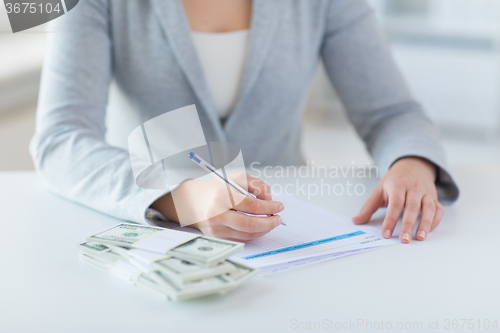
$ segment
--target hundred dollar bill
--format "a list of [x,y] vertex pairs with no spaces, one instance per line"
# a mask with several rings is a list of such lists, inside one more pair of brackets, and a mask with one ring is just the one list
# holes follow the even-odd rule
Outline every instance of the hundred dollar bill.
[[168,297],[168,296],[165,291],[161,289],[157,283],[152,279],[146,275],[142,274],[144,275],[139,276],[136,282],[136,285],[141,286],[143,286],[153,291],[161,294]]
[[227,277],[237,285],[241,285],[240,284],[254,276],[260,272],[260,269],[256,268],[237,262],[229,260],[227,261],[231,263],[235,266],[236,269],[226,274]]
[[258,270],[240,263],[226,259],[243,249],[244,244],[177,231],[143,225],[122,223],[112,228],[87,238],[86,242],[76,245],[80,250],[80,259],[125,281],[147,287],[168,297],[169,299],[179,301],[216,293],[223,294],[234,289],[247,279],[256,274]]
[[[109,247],[104,245],[100,246],[96,243],[92,244],[83,243],[84,247],[80,244],[81,251],[94,259],[106,264],[111,265],[115,265],[119,263],[127,262],[133,265],[137,268],[144,272],[149,272],[155,269],[148,263],[141,260],[137,260],[135,257],[126,255],[128,252],[126,249],[109,245]],[[101,252],[94,253],[93,250],[88,250],[89,245],[95,248],[101,249]],[[103,246],[107,248],[106,250],[103,250]],[[160,257],[165,258],[164,254]]]
[[134,274],[142,271],[142,267],[138,267],[127,260],[115,254],[110,253],[101,255],[99,256],[88,254],[83,253],[82,255],[83,257],[92,259],[94,261],[98,262],[102,265],[104,265],[110,269],[122,272],[129,272]]
[[126,258],[133,259],[140,261],[149,265],[157,261],[165,259],[170,258],[170,256],[162,253],[154,252],[140,249],[126,248],[114,245],[107,245],[112,251],[117,253],[121,255]]
[[182,245],[178,246],[170,251],[169,254],[174,257],[186,260],[186,261],[206,267],[215,265],[229,257],[243,250],[244,244],[242,243],[204,237],[199,237],[189,241]]
[[174,281],[160,272],[154,272],[146,276],[152,279],[165,294],[168,298],[174,301],[181,301],[197,297],[218,293],[222,294],[234,288],[234,282],[223,275],[202,279],[183,284]]
[[161,271],[156,272],[154,271],[145,272],[125,262],[119,260],[111,262],[108,256],[90,255],[83,253],[79,256],[82,260],[99,269],[107,272],[127,282],[148,288],[167,297],[169,300],[180,301],[216,293],[224,294],[234,289],[244,281],[259,271],[253,268],[236,262],[232,262],[234,268],[231,272],[223,275],[209,277],[183,283],[178,280],[171,279],[171,276],[164,275]]
[[185,232],[143,225],[122,223],[112,228],[87,238],[89,242],[100,243],[106,245],[113,245],[128,248],[140,249],[169,255],[204,266],[212,266],[225,259],[243,250],[243,243],[229,241],[206,237]]
[[121,260],[124,258],[122,256],[114,251],[109,247],[105,245],[92,242],[88,242],[77,245],[79,246],[76,246],[80,249],[81,253],[85,255],[101,262],[105,264],[111,264],[119,260]]
[[87,255],[83,253],[82,252],[79,256],[79,259],[95,267],[105,271],[108,272],[109,272],[109,270],[107,264],[101,263],[103,262],[98,261]]
[[85,254],[81,254],[79,259],[93,266],[109,273],[114,276],[131,283],[135,282],[139,276],[143,274],[141,270],[127,262],[121,261],[109,262],[104,260],[100,257],[93,256]]
[[78,244],[77,247],[81,251],[85,253],[96,254],[100,255],[100,254],[108,252],[112,249],[109,247],[103,244],[95,242],[83,242],[85,243]]
[[165,254],[171,249],[192,239],[201,236],[185,232],[144,225],[123,223],[109,229],[94,235],[88,237],[86,241],[90,241],[107,245],[107,244],[130,248],[141,249]]
[[178,258],[171,257],[171,258],[166,259],[155,262],[152,266],[163,274],[180,283],[184,283],[218,275],[221,275],[237,271],[237,267],[229,261],[224,261],[219,263],[214,266],[206,268]]

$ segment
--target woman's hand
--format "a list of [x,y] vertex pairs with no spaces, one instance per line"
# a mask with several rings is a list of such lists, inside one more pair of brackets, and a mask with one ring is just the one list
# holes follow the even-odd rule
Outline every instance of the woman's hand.
[[409,243],[418,217],[421,211],[421,216],[415,238],[422,241],[426,239],[429,232],[433,230],[440,222],[443,216],[443,209],[437,198],[437,193],[435,184],[436,174],[436,167],[430,162],[424,159],[411,157],[401,159],[395,162],[386,174],[380,181],[357,215],[351,220],[356,224],[362,224],[367,223],[378,208],[383,207],[388,207],[382,227],[382,234],[384,238],[390,238],[402,212],[404,211],[399,237],[402,243]]
[[244,196],[231,190],[231,199],[227,187],[222,183],[215,179],[208,181],[200,181],[194,180],[186,181],[173,191],[155,202],[151,207],[161,212],[169,220],[179,222],[183,225],[188,225],[198,229],[208,236],[243,242],[249,241],[265,235],[280,224],[282,220],[280,216],[276,215],[271,217],[261,216],[249,216],[240,212],[256,215],[276,214],[284,210],[284,205],[280,202],[272,201],[269,186],[258,179],[245,174],[229,175],[231,180],[255,195],[257,199]]

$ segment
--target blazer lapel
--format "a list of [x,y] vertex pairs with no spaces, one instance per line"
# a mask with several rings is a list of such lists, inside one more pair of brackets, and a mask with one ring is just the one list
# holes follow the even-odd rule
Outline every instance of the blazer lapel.
[[181,0],[151,0],[155,8],[162,27],[178,63],[184,73],[196,96],[207,113],[209,118],[217,133],[220,141],[226,141],[225,134],[220,121],[211,95],[205,79],[203,70],[194,46],[192,40],[191,31]]
[[242,79],[239,90],[236,104],[232,113],[229,117],[226,123],[226,128],[230,127],[242,110],[245,100],[256,82],[265,60],[273,42],[274,37],[276,33],[279,22],[282,1],[278,0],[253,0],[253,7],[249,42],[246,61]]

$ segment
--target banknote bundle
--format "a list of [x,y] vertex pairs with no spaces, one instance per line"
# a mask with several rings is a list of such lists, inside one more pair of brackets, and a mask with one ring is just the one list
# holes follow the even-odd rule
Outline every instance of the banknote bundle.
[[169,299],[175,301],[180,301],[212,294],[224,294],[234,289],[248,279],[258,273],[258,269],[234,261],[227,258],[243,250],[244,243],[222,240],[194,234],[151,226],[123,223],[112,228],[88,237],[85,242],[77,245],[80,252],[80,259],[85,262],[133,284],[143,286],[164,295]]

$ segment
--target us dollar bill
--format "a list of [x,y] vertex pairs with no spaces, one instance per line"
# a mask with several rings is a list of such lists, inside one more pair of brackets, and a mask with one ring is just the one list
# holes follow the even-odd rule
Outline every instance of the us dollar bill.
[[[121,267],[130,267],[131,264],[137,269],[143,272],[148,272],[156,269],[149,264],[150,263],[137,259],[133,256],[129,256],[130,252],[126,249],[110,245],[108,246],[102,245],[92,242],[88,242],[93,244],[84,243],[79,245],[81,252],[85,254],[94,260],[98,261],[103,264],[116,268]],[[93,252],[96,250],[89,250],[88,247],[91,246],[94,248],[99,249],[99,252]],[[165,259],[165,256],[160,257]]]
[[173,257],[155,262],[152,266],[166,276],[180,283],[186,283],[208,277],[219,275],[223,275],[228,273],[237,271],[237,267],[229,261],[223,261],[211,267],[203,267],[181,259]]
[[174,257],[178,258],[206,267],[213,266],[233,255],[243,250],[244,244],[242,243],[235,242],[217,239],[207,238],[202,236],[189,241],[169,251],[169,254]]
[[114,227],[89,237],[86,242],[76,245],[80,252],[80,260],[130,283],[143,286],[161,294],[172,300],[179,301],[212,294],[223,294],[232,290],[248,279],[256,274],[258,270],[246,265],[227,258],[242,250],[244,244],[160,228],[134,224],[123,223]]
[[87,238],[88,242],[103,244],[107,246],[117,246],[125,248],[132,248],[165,254],[175,257],[207,267],[212,266],[237,253],[243,250],[244,244],[236,242],[195,235],[190,233],[142,225],[123,223],[107,230],[91,236]]
[[240,285],[240,284],[254,276],[260,272],[260,269],[249,266],[239,262],[231,261],[233,260],[229,260],[227,261],[233,264],[233,265],[236,269],[229,272],[225,275],[236,285]]
[[160,272],[154,272],[147,276],[155,282],[168,298],[174,301],[180,301],[217,293],[222,294],[230,290],[234,289],[234,283],[224,275],[216,276],[197,280],[183,284],[177,282],[164,275]]
[[163,232],[165,229],[157,227],[135,224],[122,223],[104,231],[88,237],[87,240],[97,243],[104,244],[109,244],[127,247],[133,247],[133,245],[142,241],[153,235]]
[[166,291],[161,288],[156,282],[147,275],[143,274],[144,275],[139,276],[136,282],[136,285],[144,287],[162,295],[167,297],[168,298]]
[[99,256],[93,256],[86,254],[81,254],[79,259],[120,279],[128,282],[133,284],[143,272],[141,270],[127,262],[121,261],[114,261],[112,262],[103,258]]
[[111,250],[110,247],[98,242],[85,242],[77,245],[77,248],[81,251],[87,253],[100,255],[100,254],[108,252]]
[[113,251],[121,255],[126,258],[133,259],[140,261],[147,264],[151,264],[157,261],[165,259],[170,258],[170,256],[166,254],[160,253],[139,249],[127,248],[108,244],[107,247]]

